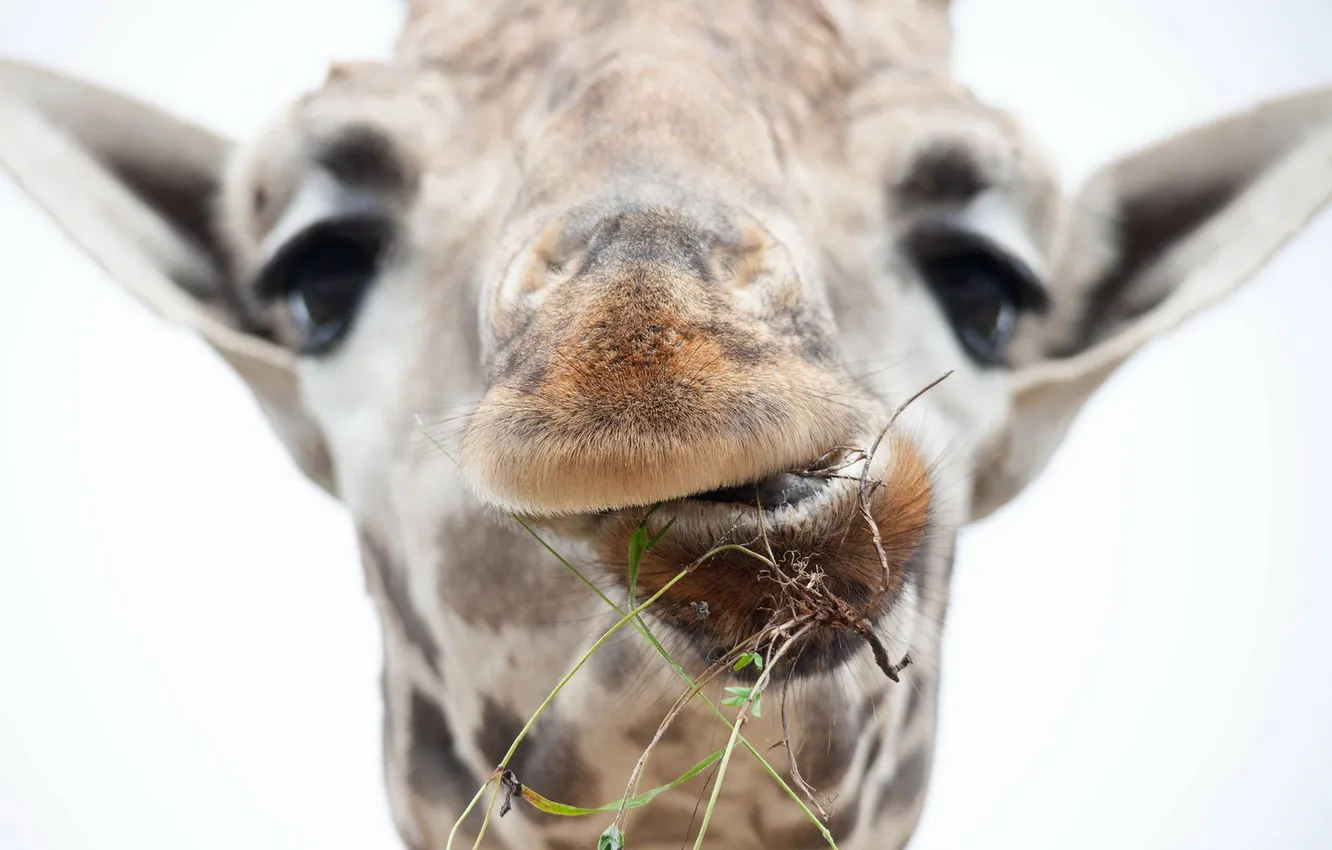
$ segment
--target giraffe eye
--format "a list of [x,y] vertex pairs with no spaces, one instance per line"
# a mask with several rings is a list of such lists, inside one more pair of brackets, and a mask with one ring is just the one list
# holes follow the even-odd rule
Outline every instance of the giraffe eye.
[[331,351],[351,327],[362,298],[376,277],[390,242],[389,225],[382,217],[359,216],[319,222],[300,232],[283,246],[261,274],[258,289],[267,297],[283,302],[300,337],[299,350],[304,354],[318,355]]
[[915,234],[910,246],[916,265],[947,317],[962,345],[976,362],[985,366],[1002,365],[1019,316],[1025,310],[1045,310],[1048,295],[1027,266],[984,237],[962,229],[933,229]]
[[922,270],[964,346],[979,361],[991,364],[1000,360],[1010,341],[1017,317],[1019,297],[1008,270],[991,256],[979,251],[932,258],[922,264]]

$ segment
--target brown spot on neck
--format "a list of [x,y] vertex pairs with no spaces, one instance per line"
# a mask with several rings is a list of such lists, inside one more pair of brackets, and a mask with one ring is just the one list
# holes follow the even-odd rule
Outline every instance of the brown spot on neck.
[[[572,805],[595,805],[589,798],[597,792],[596,773],[583,761],[578,742],[579,730],[559,716],[557,707],[552,706],[542,717],[519,745],[508,765],[520,782],[549,799]],[[477,745],[488,762],[498,766],[524,726],[526,720],[491,696],[483,698],[483,719],[477,733]],[[522,802],[515,807],[525,816],[540,822],[559,818],[540,811]]]
[[440,647],[429,625],[414,603],[403,567],[397,563],[374,535],[363,529],[359,534],[363,561],[369,578],[383,600],[390,626],[401,633],[406,642],[417,649],[426,663],[436,675],[441,675],[441,654]]
[[[413,689],[408,709],[408,761],[407,782],[413,792],[428,801],[447,805],[460,812],[481,786],[482,780],[476,776],[457,751],[453,728],[439,704],[421,691]],[[479,828],[481,820],[477,819],[470,827]]]
[[893,775],[884,788],[876,807],[879,818],[899,819],[919,814],[923,806],[932,764],[932,748],[927,744],[922,744],[899,761]]

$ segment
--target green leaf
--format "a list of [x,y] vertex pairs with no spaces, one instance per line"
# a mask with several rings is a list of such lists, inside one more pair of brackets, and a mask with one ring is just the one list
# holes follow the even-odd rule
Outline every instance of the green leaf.
[[674,523],[674,517],[654,536],[649,538],[647,532],[647,519],[658,506],[654,506],[644,517],[632,533],[629,544],[628,573],[628,603],[630,608],[634,607],[635,593],[642,555],[652,550],[658,544]]
[[739,671],[752,664],[756,665],[757,669],[761,671],[763,668],[763,662],[762,658],[758,653],[752,652],[746,652],[741,655],[733,666],[734,671]]
[[641,558],[642,554],[647,550],[649,542],[646,530],[646,517],[633,532],[630,539],[628,565],[629,569],[628,586],[628,606],[631,608],[635,607],[634,597]]
[[741,706],[752,697],[751,712],[754,717],[761,717],[761,702],[762,692],[755,692],[752,688],[729,686],[724,690],[736,695],[722,700],[722,705],[733,706]]
[[647,534],[645,521],[634,530],[631,536],[630,545],[629,560],[631,569],[636,570],[642,555],[647,549],[649,540]]
[[652,551],[673,525],[676,519],[673,517],[664,525],[660,531],[647,542],[646,551]]
[[624,845],[622,833],[616,826],[612,825],[605,830],[599,838],[598,845],[598,850],[623,850]]
[[[522,789],[523,798],[533,806],[549,814],[572,817],[617,811],[622,807],[627,809],[644,806],[660,794],[682,784],[705,770],[722,757],[724,750],[718,750],[701,761],[684,774],[671,782],[635,796],[622,800],[618,800],[596,808],[581,808],[551,801],[524,785]],[[607,834],[603,832],[602,840],[606,840]],[[623,837],[619,835],[619,840],[623,842]]]

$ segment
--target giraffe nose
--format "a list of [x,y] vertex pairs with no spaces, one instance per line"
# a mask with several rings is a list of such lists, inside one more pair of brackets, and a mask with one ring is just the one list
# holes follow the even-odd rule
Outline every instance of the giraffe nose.
[[650,208],[618,212],[597,220],[586,234],[586,247],[580,262],[580,273],[590,275],[617,270],[643,269],[650,268],[657,272],[671,271],[704,283],[714,276],[709,259],[714,248],[728,245],[731,240],[674,210]]
[[783,245],[744,215],[699,203],[657,206],[616,204],[575,210],[540,236],[532,253],[539,275],[516,263],[504,279],[513,300],[500,296],[491,318],[496,340],[490,385],[463,438],[464,467],[478,492],[495,502],[530,514],[591,511],[681,499],[772,507],[795,505],[819,494],[822,484],[790,474],[862,430],[871,405],[867,398],[828,390],[841,385],[830,322],[802,296],[802,280]]

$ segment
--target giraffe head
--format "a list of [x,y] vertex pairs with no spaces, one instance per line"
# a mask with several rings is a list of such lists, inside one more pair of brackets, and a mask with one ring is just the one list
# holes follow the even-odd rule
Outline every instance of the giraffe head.
[[[345,503],[358,527],[392,549],[410,574],[450,564],[478,588],[494,581],[484,548],[455,552],[460,524],[488,523],[502,535],[515,514],[623,586],[629,533],[651,508],[650,531],[673,526],[641,565],[640,599],[721,542],[770,546],[776,560],[817,567],[831,593],[874,627],[910,614],[931,582],[945,582],[953,539],[963,525],[1002,506],[1039,473],[1085,399],[1135,350],[1228,291],[1325,199],[1331,94],[1305,94],[1186,133],[1108,165],[1077,192],[1063,192],[1047,159],[1010,117],[982,103],[950,77],[947,3],[922,0],[564,4],[521,0],[506,3],[415,3],[393,62],[335,66],[322,87],[285,108],[264,132],[238,146],[120,95],[20,65],[0,66],[10,133],[0,156],[136,294],[168,318],[200,332],[248,383],[302,472]],[[663,596],[651,614],[701,661],[760,630],[773,613],[771,575],[742,552],[726,550]],[[818,676],[869,650],[839,622],[811,633],[796,672]],[[521,590],[497,582],[486,590],[522,611]],[[899,405],[948,374],[890,423]]]

